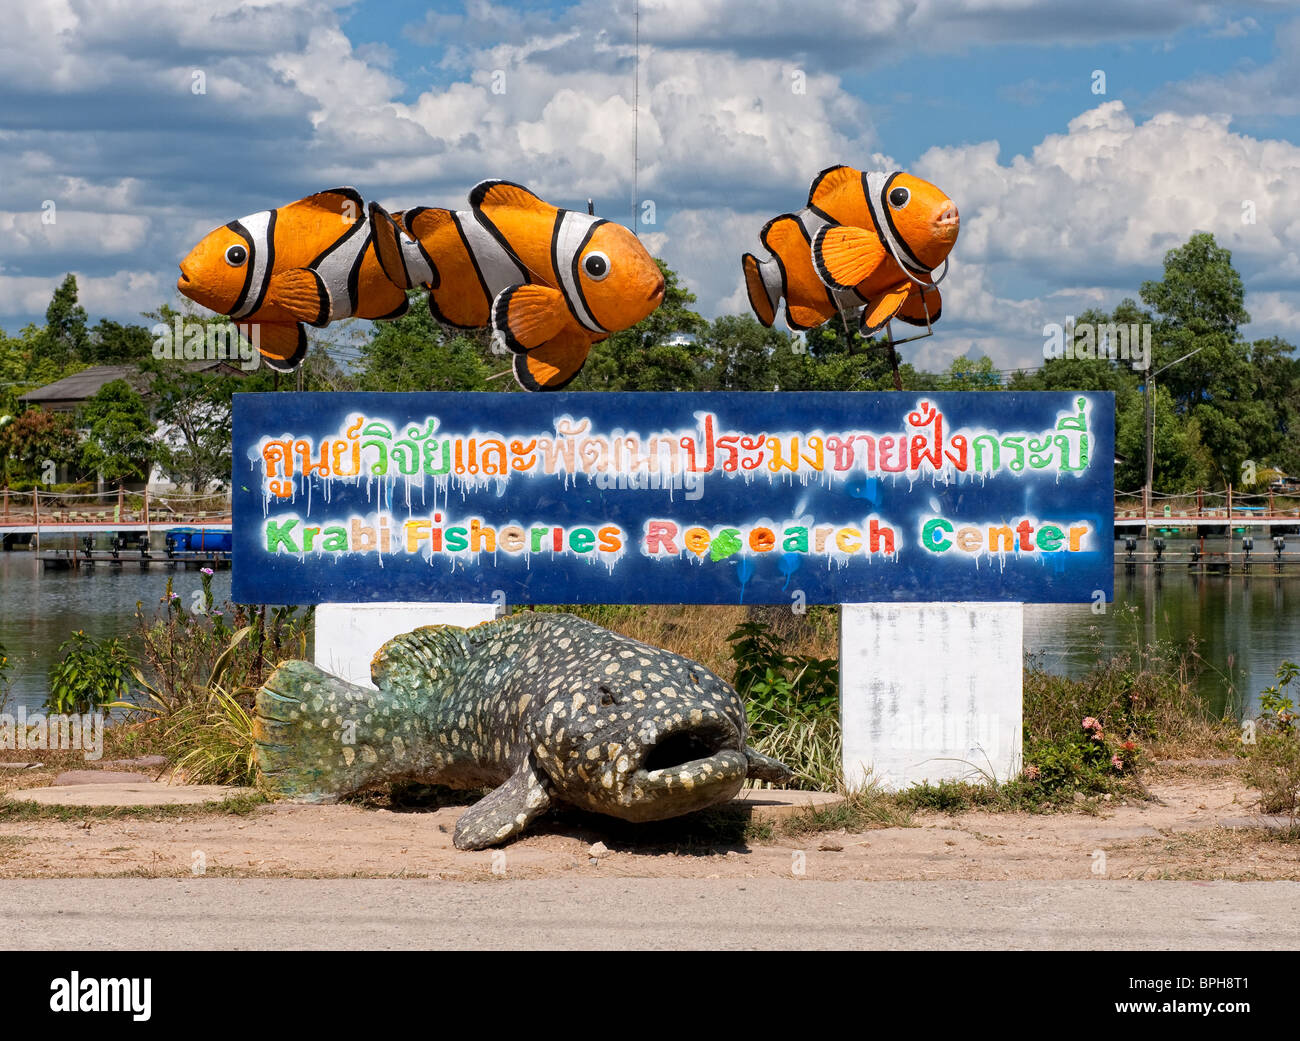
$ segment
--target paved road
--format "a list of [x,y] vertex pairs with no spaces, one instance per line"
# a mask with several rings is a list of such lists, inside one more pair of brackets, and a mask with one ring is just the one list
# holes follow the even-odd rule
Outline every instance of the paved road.
[[462,883],[433,880],[212,880],[89,879],[13,880],[0,883],[0,946],[37,949],[400,949],[591,948],[614,949],[750,948],[811,949],[1300,949],[1300,882],[828,882],[792,880],[699,880],[610,878]]

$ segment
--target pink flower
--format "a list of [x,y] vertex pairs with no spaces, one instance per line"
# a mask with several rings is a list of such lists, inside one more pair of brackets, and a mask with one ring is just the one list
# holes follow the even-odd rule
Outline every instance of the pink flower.
[[1037,780],[1040,776],[1040,769],[1036,766],[1030,765],[1025,768],[1024,773],[1026,779],[1032,781]]
[[1111,762],[1115,769],[1122,770],[1124,766],[1123,759],[1117,754],[1112,756]]
[[1104,740],[1104,734],[1099,728],[1092,736],[1092,740],[1100,742]]
[[213,569],[206,567],[200,569],[201,573],[208,576],[212,576],[214,573]]
[[1089,716],[1084,718],[1081,725],[1083,729],[1088,731],[1101,729],[1100,723],[1093,717]]

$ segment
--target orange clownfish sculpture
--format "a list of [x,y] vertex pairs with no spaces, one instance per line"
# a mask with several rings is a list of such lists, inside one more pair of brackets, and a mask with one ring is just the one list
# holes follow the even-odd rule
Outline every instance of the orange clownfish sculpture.
[[[327,190],[276,209],[262,211],[224,225],[207,234],[180,264],[179,291],[202,306],[231,318],[246,337],[256,344],[267,364],[280,371],[291,371],[301,363],[308,348],[304,325],[321,326],[344,317],[396,318],[409,308],[405,290],[386,275],[376,254],[373,229],[361,196],[351,187]],[[401,246],[405,262],[413,271],[428,273],[418,249],[408,238]]]
[[759,237],[772,256],[764,261],[747,252],[741,260],[751,307],[764,325],[772,326],[780,300],[786,300],[786,323],[795,330],[815,328],[838,313],[861,310],[862,334],[871,335],[893,318],[922,327],[940,318],[942,303],[932,272],[946,262],[961,225],[956,205],[936,186],[905,173],[862,172],[846,166],[834,166],[820,173],[812,182],[807,207],[797,213],[780,215],[765,225]]
[[[390,215],[373,203],[370,209],[380,262],[393,279],[408,287],[423,283],[429,291],[430,310],[438,321],[463,328],[491,327],[496,338],[515,354],[514,375],[527,390],[557,390],[568,384],[582,368],[592,345],[646,318],[665,300],[665,280],[659,267],[633,233],[621,225],[591,215],[553,207],[522,186],[501,179],[479,183],[470,193],[470,211],[420,207]],[[424,266],[408,264],[407,233],[418,247]]]

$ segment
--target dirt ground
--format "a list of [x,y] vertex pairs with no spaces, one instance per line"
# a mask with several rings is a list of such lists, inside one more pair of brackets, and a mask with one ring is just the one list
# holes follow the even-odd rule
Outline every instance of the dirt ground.
[[[746,838],[742,819],[720,829],[659,825],[640,830],[593,817],[551,816],[502,851],[460,852],[451,845],[459,807],[397,812],[357,805],[312,806],[281,803],[259,806],[244,815],[204,812],[108,819],[73,813],[69,819],[0,817],[0,877],[189,876],[199,873],[227,877],[432,877],[461,880],[554,878],[576,873],[619,876],[721,879],[791,877],[827,880],[1300,879],[1300,845],[1259,826],[1252,793],[1225,770],[1169,770],[1149,782],[1154,802],[1100,803],[1073,812],[1045,814],[968,812],[957,815],[915,813],[908,826],[788,837],[777,823],[770,839]],[[20,779],[7,770],[0,789],[49,783],[25,771]],[[590,847],[599,841],[610,850],[593,858]]]

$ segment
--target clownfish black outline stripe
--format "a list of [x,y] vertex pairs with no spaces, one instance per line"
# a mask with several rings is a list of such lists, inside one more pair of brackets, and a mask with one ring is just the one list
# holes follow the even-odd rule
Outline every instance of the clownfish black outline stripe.
[[[579,270],[579,264],[583,251],[599,227],[609,222],[605,219],[568,210],[560,210],[566,223],[570,216],[579,217],[590,223],[578,246],[573,250],[570,264],[571,286],[567,285],[561,269],[557,269],[557,275],[561,285],[561,291],[571,312],[581,325],[594,333],[608,335],[608,331],[595,319],[582,288]],[[570,290],[580,304],[582,313],[575,306]],[[557,226],[555,234],[557,238],[562,232],[562,227]]]
[[[907,257],[899,257],[896,251],[891,250],[897,260],[914,271],[928,274],[931,270],[914,254],[910,246],[903,237],[894,223],[892,215],[893,208],[888,204],[888,195],[892,184],[901,175],[903,171],[896,171],[888,177],[880,191],[880,202],[883,214],[890,230],[893,241]],[[886,242],[887,247],[891,244]]]
[[500,186],[516,188],[531,195],[531,190],[516,182],[505,180],[488,180],[479,183],[470,192],[469,199],[471,210],[475,217],[490,233],[526,274],[533,277],[534,273],[528,271],[524,263],[498,228],[480,212],[483,201],[492,188]]
[[250,234],[239,220],[233,220],[224,227],[244,239],[248,254],[243,283],[239,294],[228,312],[228,316],[234,316],[239,313],[250,291],[254,268],[253,257],[254,245]]
[[[247,271],[244,286],[234,308],[229,313],[230,317],[243,318],[259,310],[263,305],[274,270],[275,253],[274,238],[277,217],[276,210],[260,211],[243,219],[230,222],[227,227],[243,238],[248,245],[249,256],[246,262]],[[265,216],[264,228],[250,228],[242,221],[250,221]],[[249,297],[256,284],[256,297],[249,304]]]

